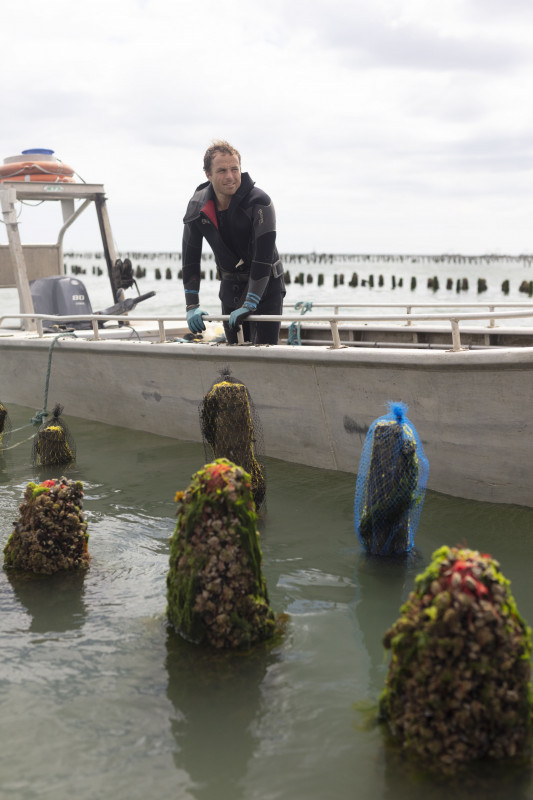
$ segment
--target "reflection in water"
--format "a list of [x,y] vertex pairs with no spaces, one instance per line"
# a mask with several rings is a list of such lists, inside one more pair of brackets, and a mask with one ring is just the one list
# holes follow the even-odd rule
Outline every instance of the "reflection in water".
[[399,746],[384,733],[385,744],[383,750],[383,771],[385,778],[385,789],[382,800],[395,800],[399,797],[407,797],[411,800],[449,800],[451,796],[456,800],[472,800],[472,798],[484,797],[493,800],[525,800],[530,797],[531,777],[531,764],[527,763],[512,764],[481,761],[452,777],[445,777],[423,772],[406,759]]
[[218,652],[186,642],[169,626],[167,640],[168,696],[176,712],[170,724],[176,742],[175,761],[177,767],[186,770],[195,785],[194,796],[200,800],[219,800],[226,797],[235,800],[242,796],[241,782],[247,772],[247,766],[257,744],[251,730],[253,722],[259,710],[261,698],[261,685],[269,666],[275,657],[266,645],[258,645],[253,651],[245,653]]
[[382,642],[385,631],[398,619],[400,606],[407,598],[413,587],[415,575],[422,570],[422,557],[416,548],[408,553],[396,556],[380,556],[361,553],[358,559],[354,576],[354,583],[357,588],[355,611],[365,648],[370,660],[370,670],[369,679],[371,692],[377,696],[383,688],[386,675],[385,651]]
[[10,476],[7,469],[5,457],[3,450],[0,449],[0,483],[5,483],[9,482]]
[[43,633],[52,631],[61,632],[79,629],[83,626],[87,613],[83,597],[85,572],[63,572],[52,575],[39,575],[10,569],[5,571],[16,597],[31,615],[30,632]]

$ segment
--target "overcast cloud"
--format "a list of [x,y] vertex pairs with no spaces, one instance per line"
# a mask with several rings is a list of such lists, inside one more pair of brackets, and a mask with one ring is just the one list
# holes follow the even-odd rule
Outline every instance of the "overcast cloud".
[[[272,196],[277,211],[279,248],[282,252],[533,253],[532,219],[533,127],[533,4],[526,0],[315,0],[307,5],[291,0],[233,0],[192,3],[179,0],[5,0],[2,8],[0,160],[31,147],[50,147],[88,182],[105,183],[118,251],[175,251],[181,248],[182,217],[189,197],[203,179],[202,154],[213,138],[226,138],[241,151],[244,169]],[[55,203],[52,210],[23,208],[20,216],[25,242],[54,238],[60,223]],[[88,210],[66,235],[65,249],[77,250],[100,248],[94,212]],[[54,222],[48,234],[42,226]]]

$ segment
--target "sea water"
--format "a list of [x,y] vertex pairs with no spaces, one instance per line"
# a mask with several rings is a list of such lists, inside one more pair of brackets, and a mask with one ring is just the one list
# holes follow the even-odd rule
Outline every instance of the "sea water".
[[[431,257],[399,256],[386,258],[374,256],[333,256],[321,257],[314,254],[286,255],[284,265],[290,276],[284,307],[286,311],[294,311],[295,304],[300,302],[317,303],[375,304],[448,303],[461,305],[476,303],[529,302],[529,295],[519,291],[521,284],[533,280],[533,259],[508,259],[490,258],[465,261],[457,257],[440,260]],[[178,276],[182,265],[178,254],[131,254],[133,269],[146,269],[146,277],[137,279],[140,293],[155,291],[157,295],[139,305],[136,313],[158,312],[176,315],[184,312],[183,284]],[[74,253],[65,258],[66,272],[79,265],[85,272],[79,279],[86,281],[94,308],[106,307],[109,297],[109,283],[106,276],[105,261],[88,255],[78,256]],[[206,257],[201,265],[204,275],[200,291],[201,306],[212,313],[221,312],[218,296],[220,284],[216,279],[214,261]],[[486,280],[487,290],[478,294],[478,278]],[[457,281],[468,280],[468,290],[457,291]],[[509,279],[509,294],[502,293],[502,282]],[[365,313],[362,308],[350,310],[345,308],[344,313]],[[349,286],[355,272],[358,286]],[[294,282],[298,276],[303,276],[303,284]],[[427,284],[432,279],[436,290]],[[129,290],[128,295],[133,296],[136,290]],[[449,279],[453,288],[446,289]],[[410,288],[414,278],[416,289]],[[324,281],[319,286],[319,275]]]
[[[284,307],[288,313],[298,302],[342,304],[403,304],[394,313],[405,313],[408,305],[446,303],[460,309],[475,303],[490,304],[513,303],[531,303],[530,294],[519,290],[523,283],[529,284],[533,279],[533,257],[509,258],[492,256],[469,258],[458,256],[329,256],[321,258],[315,254],[291,255],[285,256],[284,265],[290,276]],[[156,295],[138,305],[132,313],[152,315],[184,315],[185,304],[182,281],[178,277],[181,266],[179,253],[123,253],[122,257],[130,257],[135,273],[139,267],[146,275],[137,279],[137,288],[141,295],[154,290]],[[75,270],[82,270],[77,276],[85,285],[94,311],[102,311],[113,304],[105,259],[101,253],[65,253],[65,273],[75,277]],[[212,313],[220,313],[219,288],[213,260],[206,257],[201,265],[205,276],[200,289],[201,307]],[[0,315],[19,312],[19,303],[16,288],[1,291]],[[343,313],[373,314],[377,312],[361,308],[351,310],[345,307]],[[506,324],[527,325],[531,320],[518,319]],[[462,283],[466,278],[469,288],[457,290],[457,282]],[[478,292],[478,280],[485,280],[486,290]],[[138,291],[133,287],[126,292],[129,297],[135,297]],[[509,280],[509,293],[503,293],[502,283]],[[355,272],[358,286],[349,286]],[[303,273],[303,284],[294,282]],[[323,284],[319,286],[319,276],[323,276]]]
[[458,798],[533,798],[530,767],[470,769],[454,787],[411,771],[376,723],[377,702],[388,670],[381,639],[436,547],[464,543],[498,558],[525,619],[532,623],[533,509],[477,503],[428,492],[415,542],[417,550],[406,564],[363,555],[352,525],[357,463],[352,474],[332,472],[266,459],[267,508],[259,524],[266,579],[273,609],[289,616],[285,637],[276,646],[231,656],[212,655],[182,639],[166,622],[166,585],[170,538],[175,525],[175,492],[185,488],[205,459],[203,446],[67,417],[77,448],[76,464],[63,470],[34,468],[31,463],[31,417],[36,409],[13,406],[8,408],[15,434],[0,460],[0,544],[4,548],[27,482],[63,475],[84,483],[91,563],[86,575],[17,576],[0,569],[0,797],[16,800],[145,800],[151,798],[186,800],[393,800],[448,800],[452,792]]

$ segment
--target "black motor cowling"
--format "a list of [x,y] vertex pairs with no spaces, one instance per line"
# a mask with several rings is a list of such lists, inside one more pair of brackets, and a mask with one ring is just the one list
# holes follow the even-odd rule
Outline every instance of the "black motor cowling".
[[[77,315],[85,315],[94,313],[85,285],[79,279],[66,276],[54,276],[30,281],[30,287],[35,313],[40,314],[49,314],[57,316]],[[88,321],[68,322],[69,327],[77,329],[90,329],[92,324]],[[58,324],[51,320],[43,320],[43,327],[54,327]]]
[[[39,279],[30,282],[30,288],[35,314],[49,314],[63,317],[95,314],[105,316],[119,316],[127,314],[140,302],[156,295],[153,291],[131,298],[125,298],[122,291],[122,299],[109,308],[97,312],[93,311],[85,285],[79,279],[66,276],[53,276]],[[52,320],[43,319],[43,328],[54,329],[67,327],[79,330],[92,328],[91,321],[69,320],[59,323]],[[105,320],[101,320],[99,327],[105,325]]]

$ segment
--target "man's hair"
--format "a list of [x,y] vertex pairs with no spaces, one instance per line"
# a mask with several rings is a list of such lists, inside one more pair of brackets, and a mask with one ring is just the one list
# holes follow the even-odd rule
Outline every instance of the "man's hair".
[[211,169],[212,160],[217,152],[238,157],[240,167],[241,161],[241,157],[239,152],[230,144],[224,140],[213,140],[212,144],[206,151],[204,157],[204,172],[209,173]]

